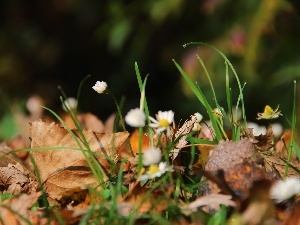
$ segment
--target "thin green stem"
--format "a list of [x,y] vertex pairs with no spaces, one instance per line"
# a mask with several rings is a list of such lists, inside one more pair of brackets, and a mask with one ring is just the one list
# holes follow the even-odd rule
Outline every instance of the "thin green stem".
[[126,129],[122,114],[121,109],[119,106],[119,105],[116,99],[112,93],[112,91],[111,93],[108,89],[107,92],[107,94],[108,92],[113,99],[117,108],[118,113],[121,123],[121,124],[123,131],[126,131]]

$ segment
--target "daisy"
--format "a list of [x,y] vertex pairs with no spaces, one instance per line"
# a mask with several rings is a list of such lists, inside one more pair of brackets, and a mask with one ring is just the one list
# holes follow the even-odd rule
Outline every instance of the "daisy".
[[274,185],[272,186],[270,191],[270,195],[273,200],[274,198],[276,202],[279,203],[289,199],[296,195],[300,194],[300,179],[298,178],[293,177],[289,177],[284,180],[280,180],[276,181]]
[[127,124],[133,127],[144,127],[145,125],[146,116],[144,112],[145,111],[140,110],[139,108],[135,108],[130,110],[125,117],[125,120]]
[[157,120],[152,117],[149,117],[152,123],[149,124],[149,126],[156,129],[156,133],[160,133],[166,130],[167,132],[168,137],[170,133],[170,126],[174,119],[174,112],[170,110],[171,111],[163,111],[165,112],[159,111],[158,114],[156,116]]
[[103,81],[99,82],[101,81],[97,81],[96,83],[92,88],[97,92],[100,94],[104,93],[106,91],[107,87],[107,83]]
[[172,172],[174,171],[172,166],[167,166],[167,163],[165,162],[160,162],[159,165],[154,164],[150,165],[148,171],[143,175],[138,178],[139,181],[145,181],[145,182],[150,179],[155,179],[153,178],[159,177],[168,171]]
[[281,111],[277,110],[279,109],[279,105],[274,111],[269,105],[266,105],[264,109],[264,112],[262,113],[257,113],[257,120],[264,119],[274,119],[280,117],[278,116],[282,116]]
[[63,104],[62,105],[63,110],[67,112],[68,110],[67,111],[66,106],[69,110],[73,111],[72,110],[76,109],[78,103],[77,99],[73,98],[74,97],[70,97],[66,99],[65,99]]
[[144,166],[148,166],[152,164],[158,164],[160,161],[162,156],[161,155],[161,151],[159,149],[152,147],[149,148],[143,151],[143,164]]

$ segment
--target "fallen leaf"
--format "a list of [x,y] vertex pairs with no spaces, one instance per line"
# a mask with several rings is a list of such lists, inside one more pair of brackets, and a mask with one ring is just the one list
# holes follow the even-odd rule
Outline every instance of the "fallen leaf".
[[274,138],[273,131],[271,126],[269,126],[267,130],[265,135],[262,134],[258,136],[255,136],[255,138],[257,141],[258,142],[254,143],[255,148],[260,151],[266,151],[270,149],[274,146]]
[[267,130],[265,135],[262,134],[258,136],[254,136],[253,133],[253,128],[248,128],[242,131],[241,135],[244,137],[248,138],[251,143],[253,143],[254,146],[256,150],[261,151],[266,151],[273,147],[274,146],[273,141],[274,143],[274,137],[273,133],[272,126],[269,126]]
[[291,167],[292,166],[294,167],[299,169],[300,167],[300,162],[295,160],[294,161],[289,163],[291,166],[288,166],[288,168],[287,172],[285,172],[287,165],[284,161],[277,156],[276,155],[272,155],[262,154],[262,155],[264,158],[264,166],[267,171],[274,171],[282,178],[286,177],[287,176],[300,177],[300,174]]
[[[79,188],[84,189],[88,186],[93,186],[97,185],[96,180],[89,167],[81,150],[74,150],[80,148],[76,140],[83,146],[83,140],[81,140],[79,132],[75,130],[71,132],[77,137],[75,138],[64,128],[53,122],[51,123],[39,120],[30,124],[31,138],[31,148],[41,148],[52,147],[52,150],[38,150],[32,151],[32,155],[36,164],[42,181],[51,199],[55,201],[60,200],[64,195],[68,191],[75,188]],[[117,151],[124,143],[129,136],[128,132],[123,132],[111,134],[95,133],[97,132],[82,130],[83,133],[91,150],[104,170],[109,173],[109,167],[110,165],[108,159],[114,160],[117,155]],[[105,174],[102,175],[104,182],[107,178]],[[86,147],[82,148],[86,150]]]
[[[275,151],[278,156],[284,158],[284,159],[288,159],[288,150],[290,143],[290,142],[292,138],[292,130],[285,130],[281,136],[277,141],[275,145]],[[295,160],[297,158],[295,150],[293,150],[291,154],[291,160]],[[294,139],[298,140],[296,139],[298,138],[296,132],[294,132],[293,135],[294,135]]]
[[[26,144],[24,140],[25,139],[21,137],[23,136],[21,136],[20,135],[8,141],[7,142],[7,146],[11,148],[13,150],[19,150],[24,149],[26,148]],[[18,157],[24,161],[28,156],[28,151],[24,150],[26,151],[18,151],[14,153],[18,156]]]
[[197,116],[195,115],[196,114],[192,115],[190,119],[185,121],[183,125],[179,128],[175,134],[175,138],[179,138],[178,142],[177,142],[175,147],[172,151],[172,152],[171,156],[173,161],[175,160],[179,153],[181,149],[185,147],[188,143],[186,139],[188,133],[189,134],[191,132],[193,127],[197,120]]
[[[81,127],[86,130],[91,130],[97,132],[103,133],[106,132],[105,129],[103,122],[94,115],[90,113],[86,113],[82,114],[77,115],[77,119]],[[71,129],[76,129],[76,125],[75,125],[73,120],[71,116],[70,115],[66,113],[63,117],[63,119],[67,126]]]
[[222,205],[235,207],[236,205],[236,203],[230,199],[232,199],[232,196],[228,195],[218,194],[212,194],[206,196],[200,197],[195,200],[187,205],[182,206],[180,207],[183,214],[184,214],[187,216],[191,214],[193,212],[198,210],[196,209],[202,206],[208,206],[213,209],[219,212],[221,203]]
[[[29,195],[24,194],[22,195],[13,197],[5,201],[1,204],[0,205],[1,210],[0,211],[0,219],[1,217],[0,224],[3,225],[9,224],[12,225],[17,224],[15,225],[24,224],[28,224],[24,219],[24,218],[30,221],[29,216],[30,218],[30,213],[29,209],[33,204],[37,202],[38,198],[41,196],[41,192],[37,192]],[[4,222],[6,223],[1,223]]]
[[5,192],[3,193],[19,194],[24,193],[28,193],[31,191],[30,186],[30,179],[29,174],[17,168],[18,167],[10,164],[6,167],[0,167],[0,190]]
[[10,164],[14,165],[19,164],[21,167],[22,165],[22,171],[26,171],[30,176],[33,179],[35,179],[35,176],[33,172],[27,163],[20,159],[10,147],[6,146],[6,144],[5,143],[1,143],[0,146],[0,167],[6,167]]
[[235,142],[231,141],[225,141],[221,140],[218,145],[216,145],[211,154],[205,166],[205,171],[213,172],[221,169],[225,171],[236,164],[246,161],[253,162],[257,162],[262,161],[261,157],[256,150],[253,144],[249,140],[248,138],[244,138],[239,141]]

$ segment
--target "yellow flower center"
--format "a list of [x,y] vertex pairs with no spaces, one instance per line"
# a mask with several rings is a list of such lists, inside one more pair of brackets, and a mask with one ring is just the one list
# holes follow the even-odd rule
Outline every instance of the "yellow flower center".
[[169,126],[169,122],[165,119],[161,119],[159,122],[159,126],[162,127],[168,127]]
[[148,173],[149,175],[153,175],[158,172],[159,172],[159,169],[157,165],[150,165],[149,168]]

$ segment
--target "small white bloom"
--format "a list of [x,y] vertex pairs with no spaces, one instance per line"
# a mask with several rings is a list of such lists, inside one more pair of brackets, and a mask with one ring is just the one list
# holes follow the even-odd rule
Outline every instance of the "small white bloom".
[[196,122],[199,123],[202,121],[203,117],[200,113],[196,112],[198,113],[195,113],[194,115],[196,118]]
[[289,199],[296,195],[300,194],[300,179],[298,178],[292,177],[288,177],[284,180],[279,180],[272,186],[270,191],[270,195],[273,200],[274,198],[276,202],[279,203]]
[[282,133],[283,132],[283,128],[281,124],[279,123],[275,123],[271,124],[271,125],[273,132],[273,133],[275,137],[279,137]]
[[197,132],[201,131],[202,127],[201,126],[197,121],[196,123],[194,123],[192,130],[192,131]]
[[253,134],[254,136],[265,135],[267,130],[265,126],[260,126],[257,124],[252,122],[248,122],[247,125],[248,128],[252,128],[253,132]]
[[105,92],[107,88],[107,83],[103,81],[99,82],[101,81],[97,81],[96,83],[92,88],[97,92],[100,94]]
[[150,165],[148,171],[143,175],[138,178],[139,181],[146,181],[150,179],[155,179],[153,178],[159,177],[168,171],[173,172],[173,166],[168,166],[166,162],[160,162],[159,165],[154,164]]
[[149,119],[153,122],[149,124],[149,126],[156,129],[156,133],[160,133],[166,130],[167,131],[167,135],[169,135],[170,131],[170,126],[172,123],[174,119],[174,112],[170,110],[171,111],[163,111],[165,112],[159,111],[158,114],[156,116],[157,120],[152,117],[149,117]]
[[158,164],[160,161],[162,156],[161,155],[161,151],[159,149],[152,147],[149,148],[145,150],[143,150],[143,164],[144,166],[148,166],[152,164]]
[[[68,111],[67,110],[66,107],[68,108],[69,110],[73,110],[76,109],[78,103],[77,99],[73,98],[74,97],[71,97],[67,98],[64,102],[64,104],[62,104],[62,107],[64,111]],[[65,104],[66,106],[65,108]]]
[[139,108],[135,108],[130,110],[125,117],[125,120],[127,124],[133,127],[144,127],[145,125],[146,116],[144,112],[145,111],[140,110]]

